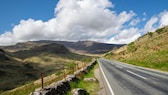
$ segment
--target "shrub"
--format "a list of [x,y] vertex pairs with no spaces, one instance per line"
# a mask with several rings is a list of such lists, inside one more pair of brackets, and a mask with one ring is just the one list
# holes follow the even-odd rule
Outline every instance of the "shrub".
[[162,31],[163,33],[163,29],[165,28],[159,28],[161,29],[157,29],[156,32],[160,34]]
[[148,34],[151,38],[153,35],[153,33],[152,32],[148,32]]
[[127,48],[128,52],[135,52],[137,49],[135,46],[134,42],[130,42],[132,43],[128,44]]

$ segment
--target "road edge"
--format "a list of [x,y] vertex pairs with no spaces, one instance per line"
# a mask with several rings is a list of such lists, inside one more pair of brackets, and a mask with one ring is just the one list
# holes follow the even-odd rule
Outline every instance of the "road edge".
[[[115,95],[114,92],[112,89],[108,80],[107,80],[107,77],[105,76],[105,74],[101,66],[101,63],[98,61],[98,59],[97,59],[97,62],[98,62],[100,69],[100,70],[102,72],[102,74],[107,84],[107,85],[109,88],[111,95]],[[100,64],[99,63],[100,63]]]

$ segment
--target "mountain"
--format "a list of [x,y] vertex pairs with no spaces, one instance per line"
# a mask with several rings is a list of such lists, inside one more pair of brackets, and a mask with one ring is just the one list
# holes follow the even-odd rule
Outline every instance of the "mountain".
[[58,41],[52,41],[46,40],[43,40],[39,41],[30,41],[22,43],[17,43],[16,45],[8,46],[1,46],[0,48],[1,48],[7,51],[12,52],[27,50],[31,49],[35,47],[39,47],[40,46],[49,44],[54,43],[61,44],[63,45],[70,50],[76,52],[81,53],[96,54],[103,54],[115,48],[118,48],[124,45],[122,44],[110,44],[102,43],[91,41],[82,41],[74,42]]
[[74,51],[83,53],[96,54],[103,54],[115,48],[118,48],[122,46],[123,45],[112,44],[100,43],[92,41],[80,41],[71,43],[67,43],[63,42],[65,43],[59,42],[61,45],[61,43],[70,49]]
[[168,26],[161,28],[157,30],[154,32],[149,32],[145,35],[137,39],[136,41],[122,47],[118,49],[113,50],[105,55],[106,59],[107,58],[118,60],[132,64],[145,67],[161,70],[166,71],[168,71]]
[[31,48],[38,47],[46,44],[41,44],[37,43],[39,44],[33,42],[29,41],[30,42],[18,43],[16,45],[6,46],[0,46],[0,48],[1,48],[6,51],[10,52],[14,52],[26,50],[33,49]]
[[[60,54],[65,54],[69,52],[69,50],[64,46],[59,44],[54,43],[43,45],[41,45],[37,44],[35,47],[35,44],[32,48],[32,46],[28,48],[30,49],[23,50],[19,50],[15,52],[12,53],[13,56],[24,59],[25,58],[30,57],[37,56],[44,53],[48,53],[51,54],[49,53]],[[27,46],[26,44],[25,46]]]

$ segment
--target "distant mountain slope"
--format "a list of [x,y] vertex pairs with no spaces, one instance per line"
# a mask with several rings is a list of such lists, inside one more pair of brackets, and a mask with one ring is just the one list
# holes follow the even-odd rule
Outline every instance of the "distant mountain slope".
[[114,48],[118,48],[122,46],[124,45],[111,44],[101,43],[100,43],[92,41],[79,41],[77,42],[73,42],[69,43],[65,42],[56,42],[64,45],[66,46],[66,47],[74,51],[81,52],[82,53],[97,54],[102,54],[107,52],[113,49]]
[[0,48],[1,48],[9,52],[14,52],[26,50],[33,49],[31,48],[38,47],[46,44],[39,44],[38,42],[38,44],[34,42],[32,42],[28,41],[30,42],[18,43],[16,45],[6,46],[0,46]]
[[118,48],[124,45],[120,44],[110,44],[100,43],[92,41],[83,41],[73,42],[59,41],[55,41],[44,40],[40,41],[31,41],[23,43],[19,43],[15,45],[11,46],[8,46],[0,47],[8,51],[13,52],[19,51],[22,50],[28,50],[32,48],[48,44],[55,43],[64,45],[64,46],[73,51],[82,53],[97,54],[102,54],[107,52],[115,48]]
[[39,55],[43,53],[48,53],[61,54],[65,54],[69,52],[69,50],[65,47],[62,45],[54,43],[50,43],[52,44],[41,45],[35,46],[29,49],[25,50],[20,50],[16,52],[11,53],[13,54],[13,56],[20,58],[24,58],[31,57]]
[[155,31],[157,32],[150,32],[136,40],[136,41],[122,47],[118,49],[114,50],[113,50],[105,55],[107,59],[108,58],[123,61],[132,64],[147,67],[161,70],[168,71],[168,25],[167,27],[161,28],[157,30]]

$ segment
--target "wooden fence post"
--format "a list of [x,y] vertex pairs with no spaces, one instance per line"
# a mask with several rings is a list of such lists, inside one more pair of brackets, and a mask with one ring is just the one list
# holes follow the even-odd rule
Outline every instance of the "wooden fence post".
[[43,76],[44,78],[43,73],[41,73],[41,79],[42,91],[44,88],[44,82],[43,78]]

